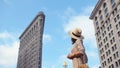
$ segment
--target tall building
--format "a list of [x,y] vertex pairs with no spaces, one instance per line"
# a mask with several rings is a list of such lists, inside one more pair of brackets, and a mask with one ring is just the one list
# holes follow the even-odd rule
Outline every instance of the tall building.
[[95,33],[97,44],[99,55],[101,66],[100,68],[120,68],[120,0],[99,0],[97,4],[92,12],[90,16],[90,19],[93,20],[95,31]]
[[41,68],[42,60],[42,41],[44,26],[45,16],[43,12],[39,12],[38,14],[33,20],[30,24],[25,30],[19,38],[20,40],[19,54],[18,57],[17,68]]

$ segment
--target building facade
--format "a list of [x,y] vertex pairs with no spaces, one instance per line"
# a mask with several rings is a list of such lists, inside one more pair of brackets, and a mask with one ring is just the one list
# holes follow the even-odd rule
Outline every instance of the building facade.
[[19,38],[20,40],[19,54],[18,57],[17,68],[41,68],[42,60],[42,41],[44,26],[45,16],[43,12],[39,12],[38,14],[33,20],[30,24],[25,30]]
[[97,44],[99,55],[101,65],[100,68],[120,68],[120,0],[98,0],[98,2],[94,9],[93,10],[90,16],[90,19],[93,20],[95,31],[95,33]]

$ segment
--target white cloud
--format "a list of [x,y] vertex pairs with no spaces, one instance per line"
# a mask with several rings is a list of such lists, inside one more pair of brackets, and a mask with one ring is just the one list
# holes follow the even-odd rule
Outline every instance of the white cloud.
[[[2,68],[8,68],[16,66],[17,61],[18,51],[19,44],[18,40],[15,40],[15,36],[14,36],[8,32],[7,31],[3,31],[5,32],[0,33],[0,41],[5,43],[1,43],[0,46],[0,66],[2,66]],[[11,41],[9,43],[9,40],[13,40]]]
[[81,28],[83,33],[83,36],[87,37],[86,38],[94,36],[94,33],[93,24],[91,20],[90,21],[88,16],[83,16],[77,15],[79,16],[74,16],[69,19],[68,21],[69,22],[65,24],[64,27],[65,32],[69,32],[68,31],[73,29],[77,27],[77,28]]
[[18,50],[19,43],[20,42],[16,41],[12,43],[14,44],[10,45],[12,46],[0,45],[0,66],[4,66],[2,67],[6,66],[4,67],[9,66],[15,65],[17,60]]
[[0,33],[0,39],[4,39],[13,38],[13,36],[9,33],[7,31],[3,31],[5,32]]

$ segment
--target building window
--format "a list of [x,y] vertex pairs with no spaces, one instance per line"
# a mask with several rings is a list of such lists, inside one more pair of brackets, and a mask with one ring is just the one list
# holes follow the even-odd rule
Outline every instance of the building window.
[[117,8],[114,9],[115,13],[117,13]]
[[105,49],[107,49],[107,46],[105,44]]
[[106,42],[105,39],[103,39],[104,43]]
[[105,40],[106,38],[106,42],[108,40],[106,36]]
[[118,21],[120,18],[119,13],[117,16]]
[[103,18],[102,14],[101,16],[100,14],[100,20],[104,19]]
[[112,48],[112,51],[114,51],[114,45]]
[[113,10],[112,14],[114,17],[115,14]]
[[101,46],[101,42],[99,45],[99,49]]
[[112,6],[113,9],[116,5],[116,4],[115,2]]
[[104,9],[106,7],[106,3],[104,3],[103,6]]
[[107,65],[106,62],[107,61],[104,61],[105,67]]
[[108,52],[109,56],[111,53],[111,51],[109,49]]
[[111,27],[112,29],[111,23],[107,28],[108,31],[110,31]]
[[102,46],[103,45],[101,41],[100,45]]
[[99,14],[101,14],[101,10],[99,10]]
[[106,25],[108,25],[108,21],[106,19]]
[[107,56],[111,54],[111,51],[109,49],[106,53]]
[[117,49],[116,43],[114,46],[115,49]]
[[104,63],[102,63],[103,68],[104,67]]
[[[105,36],[103,32],[102,34],[103,38]],[[104,43],[105,43],[105,42],[104,41]]]
[[113,35],[113,29],[111,32],[111,35]]
[[114,68],[114,65],[112,63],[111,68]]
[[120,66],[120,58],[118,61],[118,62]]
[[36,30],[38,30],[38,21],[36,24]]
[[98,37],[98,43],[100,41]]
[[120,37],[120,30],[118,33],[118,37]]
[[110,41],[111,45],[112,44],[115,42],[115,38],[113,37]]
[[96,23],[96,26],[98,26],[98,20]]
[[114,59],[115,59],[119,57],[119,55],[117,51],[114,55],[113,53]]
[[111,23],[109,27],[110,27],[110,30],[112,28]]
[[111,45],[113,43],[111,39],[110,41]]
[[107,60],[108,60],[108,63],[110,63],[109,57]]
[[[106,31],[104,31],[105,36],[106,35]],[[104,29],[105,29],[105,28],[104,27]]]
[[42,21],[42,19],[40,19],[40,24]]
[[108,56],[108,52],[106,52],[107,57]]
[[108,13],[108,8],[105,9],[105,14]]
[[104,12],[105,12],[106,16],[107,18],[109,13],[108,12],[108,8],[106,8]]
[[116,55],[114,54],[113,53],[114,59],[116,59]]
[[112,45],[112,51],[115,51],[117,48],[116,43],[113,47]]
[[118,51],[117,53],[116,51],[116,56],[119,57]]
[[118,19],[114,18],[114,22],[117,22],[117,20]]
[[109,13],[108,14],[107,12],[106,17],[108,17]]
[[95,21],[97,21],[97,17],[95,17]]
[[102,48],[103,53],[104,51],[104,49]]
[[119,28],[120,26],[120,21],[119,23]]
[[109,44],[108,43],[105,45],[105,49],[109,48]]
[[110,57],[110,62],[112,62],[112,57]]
[[115,38],[113,36],[113,42],[115,42]]
[[103,55],[104,60],[105,59],[105,55]]
[[33,27],[31,31],[32,33],[33,35]]
[[105,61],[102,63],[103,67],[107,66],[106,65],[106,61]]
[[109,48],[109,43],[107,43],[107,48]]
[[116,24],[116,29],[118,29],[118,24]]
[[98,25],[97,30],[99,30],[99,26]]
[[111,4],[113,4],[115,0],[110,0]]
[[118,67],[118,62],[116,60],[115,65],[116,63],[116,67]]

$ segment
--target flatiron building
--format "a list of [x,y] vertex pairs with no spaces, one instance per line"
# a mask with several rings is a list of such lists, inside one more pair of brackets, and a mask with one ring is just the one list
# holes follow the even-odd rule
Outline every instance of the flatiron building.
[[37,15],[30,24],[21,35],[19,38],[20,40],[19,53],[18,57],[17,68],[41,68],[42,60],[42,41],[44,26],[45,16],[43,12],[39,12]]

